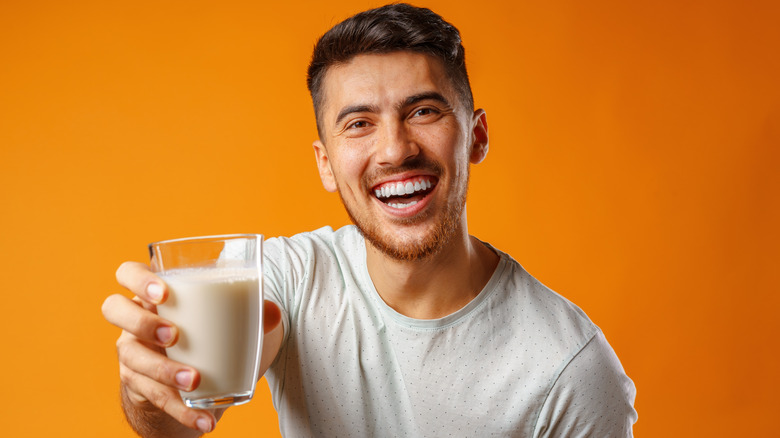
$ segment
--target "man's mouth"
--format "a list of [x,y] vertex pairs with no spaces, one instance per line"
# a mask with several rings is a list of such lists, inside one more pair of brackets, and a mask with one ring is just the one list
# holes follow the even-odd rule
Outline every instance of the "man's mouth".
[[437,178],[430,176],[421,176],[399,181],[395,181],[383,183],[378,185],[373,188],[374,194],[380,201],[393,208],[398,209],[403,209],[415,205],[431,192],[438,182]]

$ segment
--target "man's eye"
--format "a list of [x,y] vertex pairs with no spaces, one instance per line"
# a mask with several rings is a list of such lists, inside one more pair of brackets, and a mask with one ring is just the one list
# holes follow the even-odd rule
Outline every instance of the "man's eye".
[[359,129],[368,127],[368,122],[364,121],[357,121],[347,126],[348,129]]
[[430,108],[420,108],[422,109],[418,109],[414,114],[416,116],[424,116],[435,113],[434,109]]

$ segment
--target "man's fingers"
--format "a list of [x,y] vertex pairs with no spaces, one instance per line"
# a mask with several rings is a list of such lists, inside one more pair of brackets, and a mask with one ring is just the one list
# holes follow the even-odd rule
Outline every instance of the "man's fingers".
[[191,409],[185,405],[176,389],[157,382],[120,364],[120,375],[127,400],[137,405],[148,402],[166,413],[178,422],[187,427],[206,433],[212,431],[216,423],[216,418],[208,411]]
[[132,334],[142,340],[163,347],[172,346],[178,338],[179,331],[174,325],[143,307],[137,303],[119,294],[115,294],[108,297],[104,302],[102,308],[103,314],[106,320],[127,332]]
[[145,301],[154,304],[159,304],[165,301],[167,297],[167,288],[165,284],[159,277],[152,273],[147,265],[136,262],[123,262],[116,271],[116,278],[119,284],[126,288]]
[[117,348],[120,364],[155,381],[171,387],[186,391],[190,391],[196,388],[200,382],[200,375],[196,370],[188,366],[171,360],[161,353],[149,349],[135,339],[129,336],[121,339],[117,342]]

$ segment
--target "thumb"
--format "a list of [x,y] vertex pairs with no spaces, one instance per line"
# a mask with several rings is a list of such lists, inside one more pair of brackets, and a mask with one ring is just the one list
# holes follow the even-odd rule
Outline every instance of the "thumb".
[[278,326],[281,321],[281,312],[278,306],[274,303],[265,299],[264,303],[263,316],[263,326],[264,333],[268,333]]

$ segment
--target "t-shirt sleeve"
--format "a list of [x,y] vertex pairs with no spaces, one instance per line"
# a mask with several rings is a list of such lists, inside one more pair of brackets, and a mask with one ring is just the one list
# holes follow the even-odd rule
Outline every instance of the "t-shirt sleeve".
[[635,386],[624,370],[613,350],[599,330],[565,367],[553,385],[540,411],[533,437],[633,437],[633,425],[637,419],[637,413],[633,406],[636,394]]
[[333,233],[329,226],[316,231],[299,234],[290,238],[283,237],[271,238],[264,243],[263,252],[263,272],[264,298],[277,304],[281,310],[284,332],[283,345],[286,344],[293,326],[302,308],[308,305],[309,295],[315,288],[317,277],[326,275],[328,270],[321,265],[331,263],[333,259],[329,241]]

